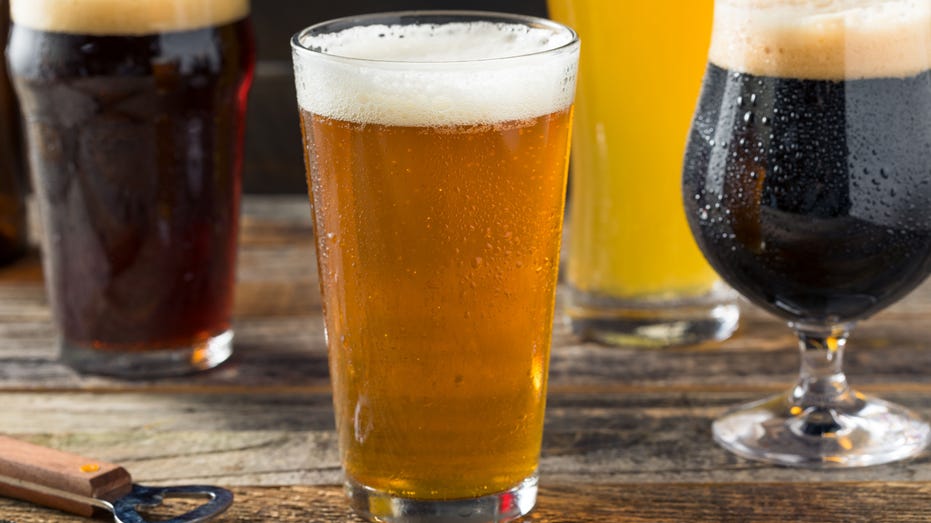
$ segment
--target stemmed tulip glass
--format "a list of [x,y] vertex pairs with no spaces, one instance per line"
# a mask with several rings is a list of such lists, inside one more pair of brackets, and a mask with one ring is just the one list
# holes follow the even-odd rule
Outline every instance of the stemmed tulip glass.
[[900,299],[926,279],[931,267],[931,158],[931,2],[902,0],[802,2],[795,0],[717,0],[708,68],[688,143],[683,176],[684,199],[690,227],[702,251],[721,276],[750,301],[783,318],[798,335],[802,361],[799,381],[786,393],[738,407],[713,422],[716,442],[740,456],[788,465],[821,468],[866,466],[903,459],[923,451],[929,440],[929,424],[906,408],[851,390],[842,368],[845,343],[854,325]]

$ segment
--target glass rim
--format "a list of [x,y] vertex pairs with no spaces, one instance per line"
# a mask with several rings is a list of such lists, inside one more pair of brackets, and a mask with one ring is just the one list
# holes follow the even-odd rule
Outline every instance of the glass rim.
[[[405,10],[380,12],[342,17],[328,20],[311,25],[295,33],[291,38],[292,50],[305,56],[315,56],[339,62],[378,65],[401,65],[408,67],[429,66],[431,67],[481,63],[496,63],[558,53],[578,47],[580,43],[579,35],[573,28],[546,18],[536,16],[483,10]],[[343,56],[324,52],[305,45],[301,40],[306,36],[325,28],[336,27],[335,32],[353,27],[386,23],[392,20],[400,24],[403,18],[451,18],[442,22],[420,22],[416,20],[404,21],[402,25],[414,25],[418,23],[430,23],[439,24],[456,22],[455,18],[466,20],[519,24],[530,27],[550,29],[553,34],[566,34],[571,38],[561,45],[518,54],[492,57],[449,60],[397,60]]]

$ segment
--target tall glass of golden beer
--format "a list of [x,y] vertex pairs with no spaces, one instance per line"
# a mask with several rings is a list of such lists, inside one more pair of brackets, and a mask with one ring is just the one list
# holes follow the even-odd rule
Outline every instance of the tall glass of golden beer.
[[363,16],[322,23],[295,34],[292,44],[325,317],[339,442],[351,503],[369,520],[396,522],[509,522],[530,511],[535,502],[537,465],[540,452],[579,41],[572,30],[547,20],[513,15],[460,12],[406,12]]
[[728,337],[737,326],[738,316],[734,293],[724,285],[703,258],[689,232],[681,199],[680,178],[683,152],[694,106],[698,97],[709,43],[713,0],[665,0],[649,2],[625,0],[547,0],[552,18],[575,27],[585,44],[581,57],[571,171],[569,258],[566,279],[570,289],[567,311],[574,331],[585,338],[607,343],[658,346],[692,343]]

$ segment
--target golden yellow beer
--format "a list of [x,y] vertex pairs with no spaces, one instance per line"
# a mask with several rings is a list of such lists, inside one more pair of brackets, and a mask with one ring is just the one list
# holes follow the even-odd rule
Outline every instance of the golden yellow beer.
[[584,43],[581,57],[573,157],[569,282],[578,289],[634,299],[662,295],[673,297],[706,293],[717,278],[697,248],[686,223],[681,200],[681,163],[687,134],[705,67],[711,27],[712,0],[646,2],[631,0],[548,0],[552,17],[576,28]]
[[[537,32],[477,24],[465,28],[454,25],[428,33],[388,26],[358,29],[350,43],[331,39],[319,45],[345,57],[335,58],[295,50],[295,65],[329,351],[341,456],[353,497],[363,488],[395,498],[441,502],[481,498],[510,492],[534,479],[540,452],[566,180],[578,44],[572,32],[558,25],[568,39],[553,56],[520,57],[541,50]],[[344,58],[390,51],[396,31],[419,52],[362,64]],[[361,52],[352,47],[368,37],[380,48]],[[467,50],[495,41],[480,52],[494,54],[486,61]],[[509,50],[513,37],[527,45]]]
[[642,2],[631,0],[548,0],[551,17],[575,27],[583,41],[572,162],[570,219],[571,229],[567,280],[573,289],[591,298],[628,304],[675,301],[708,293],[718,279],[697,248],[685,220],[681,192],[681,163],[688,130],[704,73],[712,12],[712,0]]
[[540,448],[564,192],[570,118],[569,110],[526,120],[485,125],[426,128],[358,124],[303,113],[304,136],[316,159],[308,168],[319,236],[317,244],[334,383],[340,389],[335,408],[347,475],[364,485],[411,498],[465,498],[500,492],[515,485],[535,472]]

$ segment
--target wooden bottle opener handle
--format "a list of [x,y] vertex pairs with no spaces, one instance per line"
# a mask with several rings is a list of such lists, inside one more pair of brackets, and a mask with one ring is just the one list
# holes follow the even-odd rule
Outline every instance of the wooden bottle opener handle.
[[130,493],[132,486],[132,479],[129,473],[121,466],[27,443],[0,435],[0,496],[10,497],[88,517],[92,516],[99,510],[92,504],[56,495],[46,490],[52,489],[87,498],[94,498],[111,502]]

